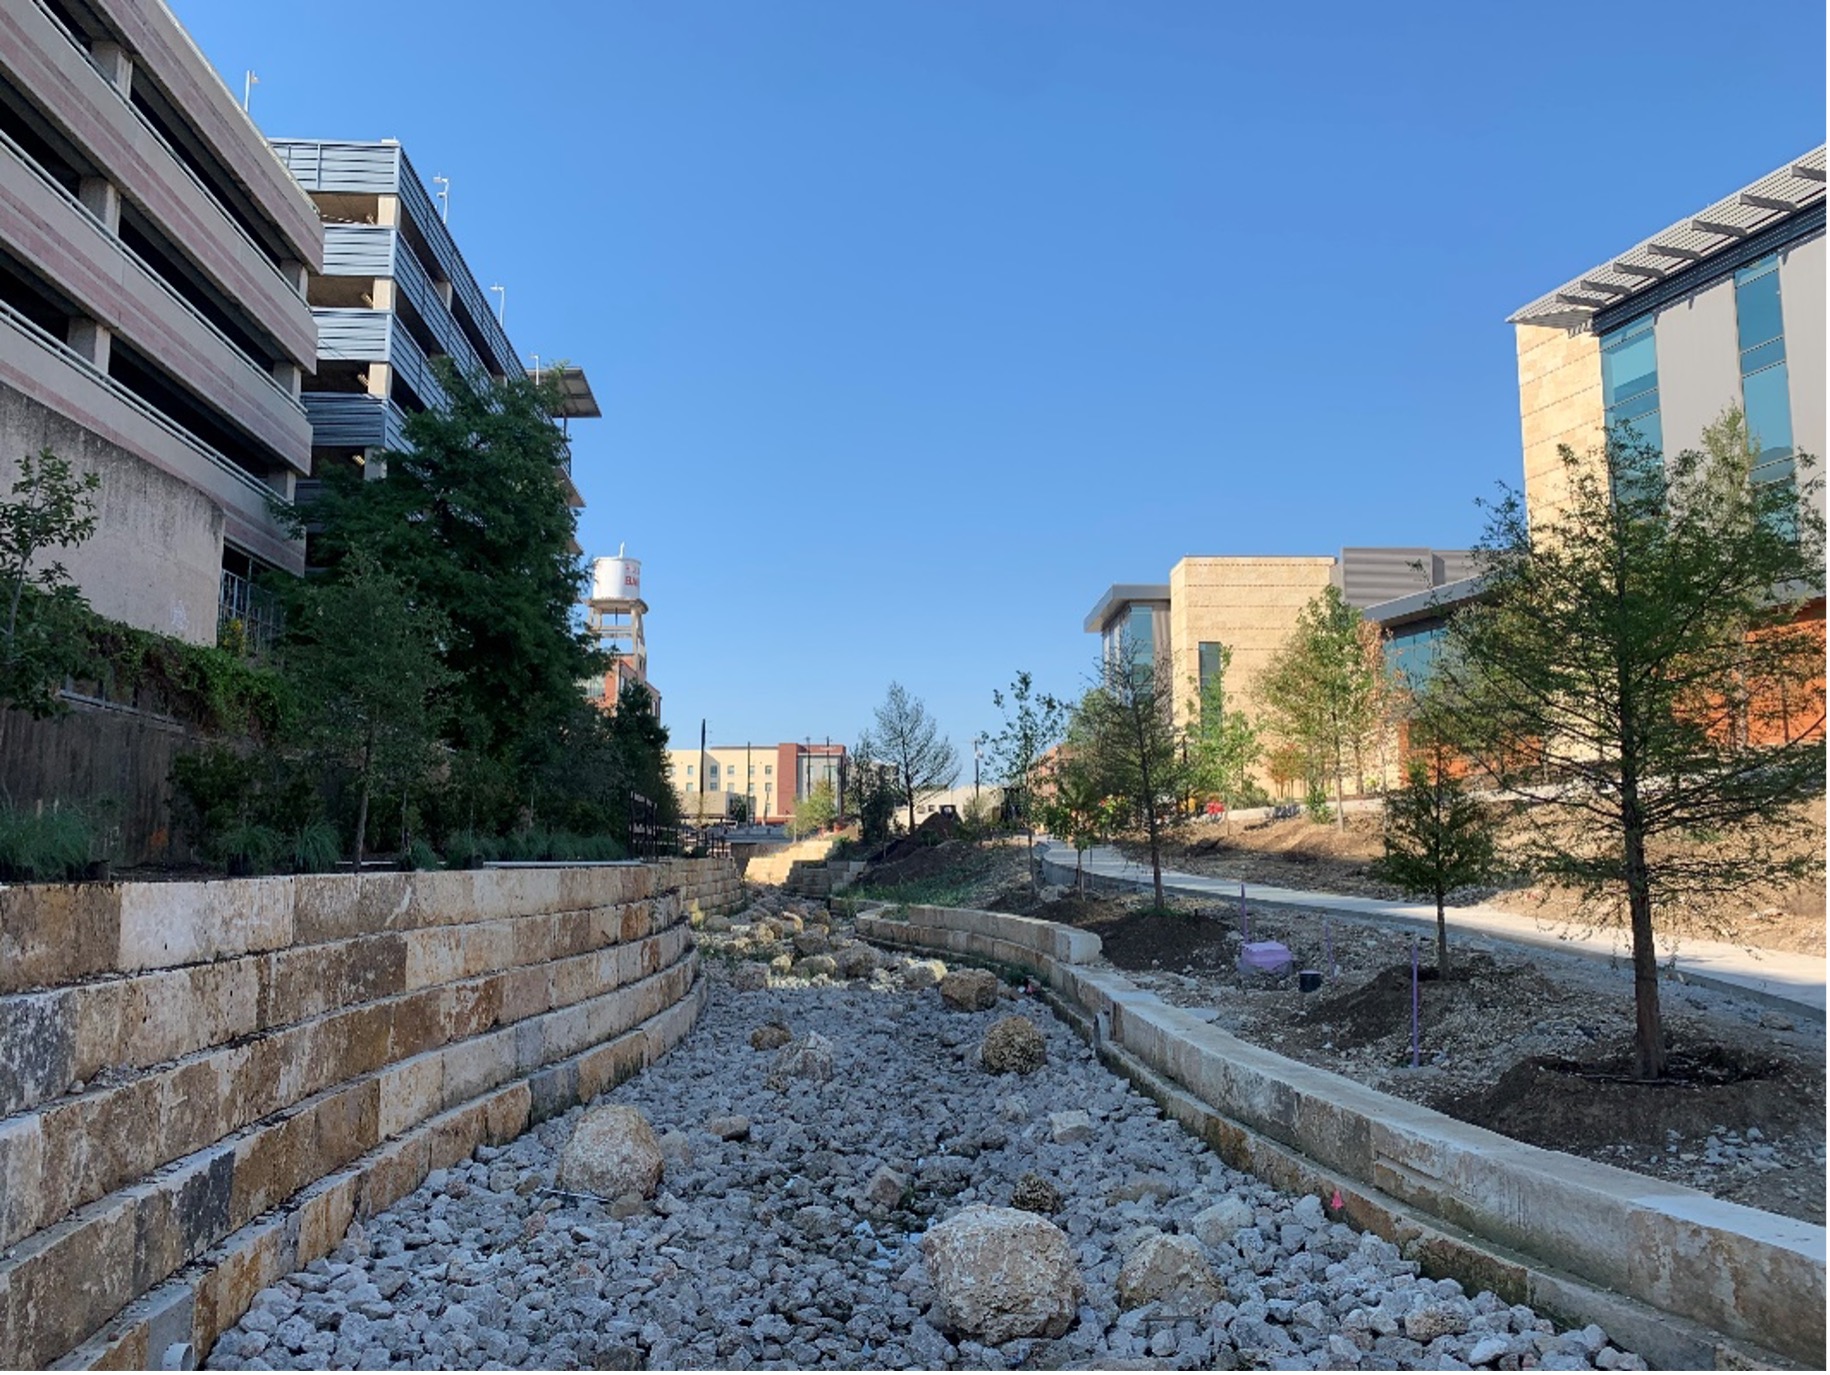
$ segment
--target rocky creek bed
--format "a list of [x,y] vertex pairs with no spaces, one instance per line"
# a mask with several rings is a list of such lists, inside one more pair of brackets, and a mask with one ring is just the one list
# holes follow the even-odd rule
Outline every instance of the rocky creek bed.
[[[661,1062],[599,1100],[430,1178],[413,1195],[353,1230],[333,1255],[267,1289],[209,1356],[209,1368],[1081,1368],[1644,1369],[1595,1327],[1563,1333],[1528,1309],[1420,1276],[1392,1245],[1331,1220],[1324,1199],[1291,1196],[1230,1169],[1103,1066],[1043,1005],[982,979],[960,1011],[940,996],[932,966],[874,954],[839,938],[833,955],[869,975],[844,982],[822,965],[810,978],[763,974],[762,963],[706,961],[714,993],[699,1027]],[[635,1108],[651,1123],[660,1178],[608,1198],[581,1190],[577,1167],[560,1163],[580,1121],[610,1103]],[[1033,1072],[991,1073],[980,1060],[988,1032],[1014,1013],[1040,1034],[1007,1024],[991,1039],[994,1060]],[[712,937],[763,959],[771,952],[741,923]],[[987,1237],[1001,1227],[1017,1248],[989,1270]]]

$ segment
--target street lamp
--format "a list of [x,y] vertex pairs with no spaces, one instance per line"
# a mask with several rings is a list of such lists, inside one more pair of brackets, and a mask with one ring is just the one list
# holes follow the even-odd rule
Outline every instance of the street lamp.
[[974,766],[974,801],[973,806],[975,817],[979,810],[980,795],[980,769],[982,754],[982,748],[986,741],[986,736],[982,732],[973,738]]

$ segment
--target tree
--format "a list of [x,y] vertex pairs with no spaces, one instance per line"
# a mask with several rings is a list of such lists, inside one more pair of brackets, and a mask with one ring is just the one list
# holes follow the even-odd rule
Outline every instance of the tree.
[[1257,730],[1242,711],[1228,709],[1225,680],[1232,656],[1230,647],[1221,645],[1217,670],[1211,673],[1206,683],[1198,685],[1187,734],[1190,787],[1221,799],[1230,825],[1231,813],[1252,788],[1250,772],[1262,751]]
[[488,804],[497,825],[510,825],[529,807],[532,781],[565,756],[561,743],[574,716],[580,681],[602,671],[602,661],[574,617],[585,573],[574,550],[575,518],[555,474],[567,456],[564,437],[551,418],[558,399],[552,380],[539,385],[524,377],[473,379],[435,359],[447,404],[407,417],[408,451],[387,453],[385,477],[367,482],[355,469],[328,469],[321,495],[295,518],[312,526],[314,551],[335,581],[353,550],[364,551],[408,587],[416,605],[442,614],[447,627],[438,654],[452,674],[445,734],[452,746],[477,758],[460,772],[476,784],[469,805]]
[[916,807],[922,799],[951,787],[958,778],[959,766],[956,749],[943,735],[923,704],[897,683],[890,683],[885,702],[874,711],[875,727],[860,744],[860,750],[870,750],[864,757],[877,759],[890,766],[899,802],[907,807],[910,833],[916,827]]
[[830,826],[837,814],[834,789],[830,780],[822,779],[794,806],[792,828],[797,837],[810,836]]
[[1165,910],[1161,868],[1161,810],[1178,796],[1184,767],[1178,734],[1172,722],[1173,693],[1169,669],[1125,656],[1114,656],[1101,663],[1095,683],[1076,706],[1067,746],[1081,760],[1100,791],[1124,798],[1145,829],[1152,863],[1155,909]]
[[403,580],[384,570],[365,552],[353,551],[336,581],[301,584],[292,600],[282,663],[304,707],[306,738],[314,755],[348,771],[358,796],[352,854],[359,873],[365,854],[371,802],[376,791],[404,797],[425,778],[439,729],[435,704],[455,677],[440,661],[439,646],[448,629],[438,610],[419,605]]
[[1565,501],[1555,512],[1530,514],[1516,490],[1493,503],[1479,552],[1486,598],[1452,618],[1436,672],[1447,724],[1461,745],[1512,794],[1541,804],[1527,808],[1527,864],[1556,881],[1624,902],[1631,927],[1636,997],[1635,1060],[1641,1077],[1661,1077],[1667,1060],[1658,996],[1654,919],[1659,906],[1685,893],[1736,888],[1821,872],[1822,860],[1781,856],[1771,843],[1787,809],[1824,791],[1824,622],[1798,611],[1824,592],[1824,523],[1812,499],[1821,484],[1749,481],[1755,449],[1739,416],[1731,411],[1705,433],[1703,449],[1665,458],[1626,427],[1586,461],[1562,450]]
[[1459,887],[1485,881],[1493,872],[1496,850],[1496,826],[1492,811],[1470,793],[1462,777],[1466,764],[1441,735],[1428,731],[1421,718],[1413,722],[1411,741],[1414,754],[1406,763],[1407,785],[1390,793],[1385,800],[1383,855],[1370,866],[1370,872],[1407,892],[1434,898],[1437,918],[1437,970],[1441,979],[1449,976],[1448,936],[1445,911],[1446,894]]
[[1068,841],[1076,851],[1076,886],[1084,889],[1083,855],[1122,817],[1123,803],[1105,794],[1094,771],[1071,750],[1063,749],[1054,755],[1039,793],[1037,817],[1050,833]]
[[1259,687],[1272,728],[1287,740],[1301,746],[1320,770],[1333,774],[1337,825],[1344,825],[1344,780],[1348,755],[1358,758],[1360,748],[1379,722],[1381,666],[1377,658],[1368,652],[1360,612],[1346,601],[1338,588],[1330,586],[1303,608],[1291,636],[1264,671]]
[[4,596],[5,620],[0,632],[0,739],[4,738],[4,708],[15,708],[41,718],[59,711],[58,693],[66,676],[81,665],[77,626],[88,606],[60,561],[43,558],[50,551],[74,547],[92,536],[96,527],[95,497],[101,481],[95,473],[76,475],[69,462],[45,447],[38,455],[22,454],[9,501],[0,503],[0,596]]
[[881,844],[889,838],[898,802],[894,776],[889,768],[874,757],[874,745],[867,734],[861,738],[849,757],[847,776],[847,799],[860,822],[860,843],[868,847]]
[[1039,869],[1034,857],[1035,795],[1046,755],[1065,736],[1069,714],[1067,703],[1035,690],[1030,673],[1019,670],[1006,693],[994,689],[991,700],[1004,714],[1003,726],[987,740],[995,778],[1004,788],[1003,813],[1022,825],[1029,843],[1031,887],[1038,883]]

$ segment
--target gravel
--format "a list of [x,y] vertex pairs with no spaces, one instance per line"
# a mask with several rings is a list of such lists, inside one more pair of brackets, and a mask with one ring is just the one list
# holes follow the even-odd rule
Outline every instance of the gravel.
[[[906,991],[893,956],[866,983],[772,977],[767,988],[739,993],[716,958],[706,962],[715,993],[697,1029],[658,1064],[602,1099],[639,1108],[671,1150],[657,1195],[641,1208],[556,1189],[557,1160],[582,1110],[548,1121],[505,1148],[484,1148],[350,1233],[335,1253],[267,1289],[210,1353],[209,1369],[366,1368],[1011,1368],[1016,1367],[1645,1369],[1595,1327],[1563,1333],[1528,1309],[1420,1276],[1391,1244],[1333,1221],[1320,1198],[1291,1196],[1229,1168],[1093,1059],[1086,1047],[1034,999],[1004,996],[988,1012],[949,1011],[934,990]],[[1006,1207],[1027,1173],[1058,1190],[1064,1202],[1052,1219],[1069,1237],[1087,1292],[1065,1335],[987,1346],[941,1333],[925,1319],[933,1298],[917,1242],[927,1226],[974,1202]],[[1125,1258],[1160,1233],[1199,1247],[1218,1275],[1220,1298],[1197,1315],[1153,1303],[1121,1311],[1115,1285]],[[1036,1022],[1046,1042],[1046,1063],[1027,1076],[989,1074],[977,1058],[984,1032],[1012,1012]],[[779,1051],[751,1049],[751,1032],[772,1020],[830,1044],[831,1077],[780,1072]],[[1061,1104],[1087,1119],[1061,1131]]]

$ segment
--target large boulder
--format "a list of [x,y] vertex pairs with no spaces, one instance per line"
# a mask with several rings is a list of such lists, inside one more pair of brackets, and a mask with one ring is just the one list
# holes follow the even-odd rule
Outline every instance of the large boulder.
[[818,1033],[810,1033],[803,1038],[793,1041],[782,1047],[772,1065],[769,1077],[771,1082],[782,1083],[795,1078],[803,1078],[821,1082],[831,1080],[834,1070],[834,1047],[831,1041]]
[[807,956],[796,961],[791,970],[796,977],[810,980],[819,976],[831,976],[838,972],[838,964],[832,956],[822,954]]
[[817,928],[801,931],[793,937],[792,944],[797,954],[803,957],[829,954],[831,947],[831,943],[825,930]]
[[1231,1241],[1235,1234],[1243,1228],[1254,1226],[1256,1222],[1256,1209],[1239,1195],[1229,1195],[1197,1213],[1192,1220],[1192,1231],[1202,1244],[1216,1248]]
[[1043,1067],[1047,1060],[1046,1044],[1040,1030],[1024,1016],[1010,1016],[998,1020],[987,1032],[980,1049],[981,1062],[988,1071],[997,1074],[1013,1073],[1030,1074]]
[[745,962],[738,965],[733,973],[732,984],[734,990],[740,992],[760,991],[768,987],[768,970],[764,965],[754,962]]
[[837,972],[846,979],[869,978],[879,965],[878,953],[871,946],[860,942],[848,945],[836,951]]
[[754,1029],[749,1039],[753,1049],[760,1051],[776,1050],[789,1044],[794,1038],[793,1033],[788,1026],[780,1022],[772,1021]]
[[983,969],[963,969],[950,972],[939,982],[940,997],[946,1005],[958,1011],[973,1012],[989,1010],[997,1005],[999,984],[995,975]]
[[1121,1308],[1131,1309],[1155,1302],[1176,1313],[1189,1316],[1200,1314],[1224,1297],[1223,1288],[1199,1243],[1191,1237],[1156,1234],[1145,1238],[1125,1259],[1117,1276],[1116,1289]]
[[1011,1199],[1012,1208],[1036,1214],[1051,1214],[1059,1212],[1063,1205],[1063,1198],[1059,1190],[1047,1179],[1032,1171],[1021,1174],[1014,1188]]
[[921,991],[939,984],[948,974],[946,965],[938,960],[914,960],[904,965],[901,975],[902,986],[911,991]]
[[925,1232],[920,1245],[934,1294],[933,1321],[943,1331],[991,1345],[1029,1337],[1059,1337],[1073,1324],[1084,1288],[1067,1235],[1046,1219],[1020,1210],[972,1205]]
[[645,1116],[634,1107],[612,1104],[591,1109],[581,1118],[561,1156],[559,1178],[561,1187],[612,1199],[632,1194],[645,1198],[652,1196],[664,1170],[664,1159],[660,1143]]

